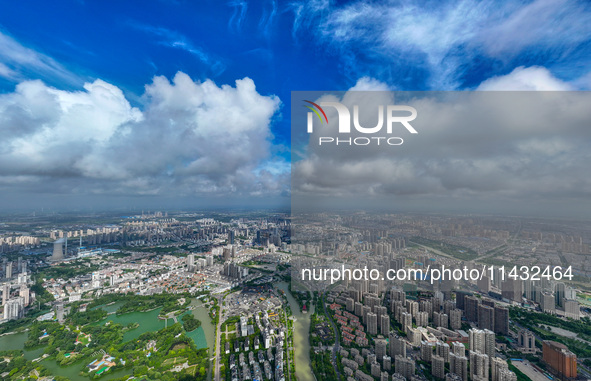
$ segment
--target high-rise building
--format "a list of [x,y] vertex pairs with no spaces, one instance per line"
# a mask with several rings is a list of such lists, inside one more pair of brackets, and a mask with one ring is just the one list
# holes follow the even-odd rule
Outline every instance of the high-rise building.
[[445,378],[445,366],[444,368],[445,363],[443,358],[439,356],[432,356],[431,362],[432,368],[432,373],[433,377],[437,379],[441,379]]
[[531,280],[525,280],[524,283],[524,296],[529,300],[536,301],[536,293],[537,289],[536,284],[537,281]]
[[378,361],[382,361],[383,357],[387,355],[387,341],[384,339],[376,339],[375,342],[375,355]]
[[489,360],[491,367],[491,377],[492,381],[499,381],[498,379],[500,375],[500,370],[504,369],[508,370],[508,366],[507,362],[503,359],[498,357],[490,357]]
[[400,374],[408,380],[411,380],[415,373],[415,364],[414,360],[399,355],[395,357],[395,365],[396,373]]
[[462,310],[458,309],[452,309],[450,312],[450,325],[451,329],[456,330],[457,330],[461,328],[461,324]]
[[186,258],[187,271],[190,272],[194,272],[195,270],[195,262],[196,256],[193,254],[189,254]]
[[387,314],[388,312],[386,307],[378,304],[379,305],[377,305],[373,307],[373,311],[378,317],[378,321],[382,320],[381,319],[381,316]]
[[364,307],[362,303],[360,302],[356,302],[355,305],[355,315],[362,317],[363,315],[363,307]]
[[444,302],[443,309],[444,313],[448,315],[449,317],[451,310],[452,310],[456,308],[456,302],[451,300],[447,300],[445,301]]
[[565,299],[577,300],[577,290],[571,287],[566,287],[565,292]]
[[426,362],[427,362],[431,361],[433,349],[433,345],[430,343],[426,341],[422,341],[421,343],[421,347],[420,351],[421,355],[421,359]]
[[431,301],[426,300],[422,300],[419,305],[419,311],[423,311],[428,313],[428,317],[430,318],[432,317],[433,309]]
[[395,288],[391,290],[390,291],[390,300],[393,301],[398,301],[402,302],[403,305],[406,305],[406,295],[404,291],[405,290]]
[[372,312],[373,311],[376,306],[379,306],[381,301],[380,300],[375,294],[370,294],[365,297],[365,305],[371,308]]
[[401,323],[403,327],[405,330],[409,327],[412,327],[412,315],[409,313],[402,313],[401,318]]
[[481,379],[488,380],[489,372],[489,356],[480,352],[471,350],[469,353],[470,357],[470,374],[472,379],[475,379],[475,377],[479,377]]
[[346,306],[346,310],[350,312],[354,312],[354,299],[349,297],[345,299]]
[[382,335],[386,336],[389,334],[390,330],[390,319],[389,315],[385,314],[380,316],[380,331]]
[[486,351],[482,352],[490,357],[494,357],[496,353],[496,339],[495,334],[492,330],[484,329],[485,337],[485,350]]
[[563,344],[552,341],[543,341],[543,360],[555,373],[562,377],[569,378],[577,378],[577,358],[575,354],[568,350],[568,348]]
[[480,352],[492,357],[495,355],[495,333],[489,330],[469,329],[469,342],[471,350]]
[[465,315],[466,319],[470,322],[477,322],[478,318],[478,307],[480,300],[477,298],[473,296],[466,296],[464,299]]
[[440,325],[440,312],[433,312],[433,324],[435,327],[439,327]]
[[522,301],[523,289],[523,281],[520,279],[506,279],[501,285],[502,297],[508,300],[518,302],[520,303]]
[[579,320],[580,318],[580,308],[579,303],[577,300],[569,299],[565,299],[563,300],[565,316],[568,318],[573,318],[571,319]]
[[24,315],[24,300],[21,296],[8,300],[4,306],[4,319],[10,320],[21,319]]
[[442,312],[441,313],[435,312],[433,314],[433,322],[436,327],[439,327],[448,328],[448,315]]
[[223,250],[223,260],[226,261],[230,261],[232,257],[232,252],[231,248],[227,247],[224,247]]
[[494,308],[482,304],[478,306],[478,327],[481,329],[487,329],[493,331],[494,329]]
[[379,293],[379,285],[375,283],[373,283],[369,285],[369,292],[373,294],[378,295]]
[[368,332],[370,335],[374,335],[374,336],[378,334],[378,329],[377,316],[376,314],[372,312],[368,312],[367,315],[367,322]]
[[465,345],[459,342],[452,342],[452,353],[453,353],[457,356],[465,356]]
[[488,293],[490,291],[491,287],[491,280],[488,276],[484,275],[477,281],[477,285],[480,292],[484,293]]
[[483,330],[475,329],[470,329],[468,333],[469,333],[469,348],[474,351],[478,351],[482,353],[486,352],[485,351],[485,334]]
[[500,306],[494,306],[494,332],[504,335],[509,335],[509,312],[508,308]]
[[553,294],[548,292],[542,292],[541,297],[540,307],[542,311],[547,313],[554,314],[555,312],[555,298]]
[[389,337],[389,352],[390,357],[394,358],[398,355],[403,356],[401,357],[406,357],[406,343],[404,339],[392,333],[391,333]]
[[554,288],[555,302],[556,306],[560,307],[564,307],[564,302],[566,291],[566,286],[565,284],[561,282],[556,282]]
[[[362,311],[362,320],[363,324],[368,325],[368,314],[372,312],[370,307],[368,306],[363,306]],[[377,314],[376,317],[377,319]]]
[[[372,376],[378,378],[376,377],[381,377],[381,373],[380,366],[377,362],[373,362],[370,366],[370,371]],[[369,378],[368,379],[369,381]]]
[[435,354],[444,358],[445,362],[450,362],[450,348],[449,344],[441,342],[442,341],[437,341],[435,348]]
[[468,381],[468,360],[466,356],[457,356],[451,352],[450,357],[450,372],[455,374],[459,376],[464,381]]
[[19,296],[23,298],[23,303],[24,307],[25,307],[29,306],[30,302],[30,291],[26,284],[22,284],[19,291]]
[[390,371],[392,366],[391,357],[387,355],[386,354],[383,358],[383,369],[387,371]]
[[6,263],[5,272],[5,276],[7,279],[11,279],[13,274],[13,263],[10,261]]
[[3,292],[2,297],[2,305],[4,306],[6,304],[10,297],[10,284],[8,283],[4,283],[2,288]]
[[464,291],[456,291],[456,306],[458,309],[465,310],[465,297],[467,296],[471,296],[472,294],[468,292]]
[[412,301],[407,300],[406,305],[407,303],[407,309],[410,314],[414,317],[416,317],[416,316],[419,311],[419,303]]
[[429,315],[428,312],[422,311],[420,312],[418,312],[416,316],[416,324],[417,326],[426,327],[428,324],[429,319]]

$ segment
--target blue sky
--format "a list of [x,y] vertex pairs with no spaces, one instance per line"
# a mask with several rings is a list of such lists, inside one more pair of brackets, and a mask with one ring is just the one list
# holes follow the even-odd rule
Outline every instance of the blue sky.
[[[215,199],[225,194],[256,200],[285,200],[289,194],[290,92],[300,90],[348,90],[364,77],[395,90],[588,90],[591,84],[591,3],[584,1],[336,1],[71,1],[0,2],[0,113],[0,127],[7,138],[0,153],[0,188],[15,201],[26,195],[94,195],[99,198],[140,196],[149,201],[172,194],[179,198]],[[207,123],[230,124],[236,120],[220,118],[219,114],[230,114],[243,96],[249,97],[239,112],[248,113],[256,127],[241,129],[215,152],[207,148],[225,137],[203,125]],[[140,143],[155,140],[161,143],[149,167],[136,165],[142,160]],[[76,140],[65,139],[88,117],[108,121],[109,126],[92,126]],[[189,99],[202,91],[219,93],[220,99],[213,105],[202,99],[180,107],[174,96]],[[64,137],[67,147],[36,149],[32,142]],[[174,151],[180,141],[205,144],[193,154],[188,147]],[[75,114],[72,104],[98,108],[89,114]],[[98,101],[102,90],[113,99],[107,106]],[[77,142],[90,147],[64,155]],[[167,134],[161,123],[164,119],[177,126]],[[43,98],[46,94],[48,104],[42,108],[33,100]],[[239,90],[235,81],[249,78]],[[218,109],[214,118],[205,111]],[[194,113],[189,116],[183,114],[188,108]],[[50,108],[60,109],[57,117]]]

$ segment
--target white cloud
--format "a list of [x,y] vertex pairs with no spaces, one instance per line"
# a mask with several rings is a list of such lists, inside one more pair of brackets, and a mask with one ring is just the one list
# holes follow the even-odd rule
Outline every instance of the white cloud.
[[221,58],[208,51],[203,47],[197,45],[184,35],[176,31],[161,27],[156,27],[133,22],[129,24],[134,28],[152,35],[159,37],[158,44],[175,49],[179,49],[189,53],[206,65],[211,69],[214,75],[220,75],[226,68],[226,67]]
[[[395,81],[404,81],[405,70],[425,70],[423,76],[430,88],[438,90],[456,90],[461,84],[465,73],[481,59],[492,62],[497,66],[510,65],[513,59],[522,55],[530,56],[535,55],[546,56],[545,61],[568,69],[572,68],[566,58],[582,45],[591,39],[591,14],[586,3],[579,1],[534,0],[530,2],[458,0],[451,2],[440,2],[418,5],[413,2],[375,2],[357,1],[347,2],[343,5],[326,1],[317,1],[291,4],[291,8],[295,15],[293,30],[295,37],[302,30],[310,30],[316,33],[320,42],[339,50],[347,71],[356,74],[364,69],[375,72],[389,66],[396,72],[387,74]],[[383,65],[370,65],[377,60]]]
[[243,22],[246,16],[248,5],[246,1],[239,0],[235,0],[228,3],[228,5],[234,9],[233,13],[228,23],[228,28],[237,32],[241,32]]
[[[81,79],[50,57],[24,46],[15,39],[0,31],[0,76],[13,80],[21,80],[24,78],[51,78],[63,81],[70,85],[77,85],[81,83]],[[8,64],[12,67],[9,69],[6,64]]]
[[183,195],[262,194],[278,194],[285,191],[285,169],[271,156],[271,119],[281,104],[277,97],[260,95],[249,77],[237,81],[234,87],[227,85],[218,86],[210,80],[196,82],[180,71],[171,81],[163,77],[155,77],[152,83],[146,86],[144,111],[131,106],[120,89],[101,80],[85,84],[83,91],[66,91],[48,87],[40,81],[28,81],[19,84],[14,92],[0,96],[0,126],[4,139],[0,152],[0,178],[19,176],[36,176],[38,190],[46,191],[48,187],[63,187],[78,193]]
[[554,77],[547,68],[535,66],[526,68],[522,66],[515,69],[510,73],[506,75],[493,77],[486,80],[479,85],[477,90],[515,91],[563,91],[576,90],[573,86]]
[[18,76],[16,72],[4,64],[0,62],[0,77],[3,77],[7,79],[12,80],[16,79]]
[[591,33],[589,26],[591,22],[591,15],[588,10],[588,5],[583,2],[564,0],[536,0],[519,7],[508,7],[513,11],[509,13],[499,12],[493,16],[479,34],[477,40],[481,41],[489,55],[502,58],[507,55],[512,55],[533,45],[538,44],[549,48],[553,48],[566,44],[573,45],[585,42],[589,40]]

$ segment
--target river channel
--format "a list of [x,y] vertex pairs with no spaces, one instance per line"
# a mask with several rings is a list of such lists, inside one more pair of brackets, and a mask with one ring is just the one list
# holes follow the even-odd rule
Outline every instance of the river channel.
[[298,381],[317,381],[312,371],[310,356],[310,344],[309,340],[310,320],[310,314],[314,314],[314,305],[310,305],[309,313],[305,314],[301,312],[300,307],[298,303],[289,291],[288,282],[281,282],[277,284],[277,288],[284,291],[291,309],[293,315],[295,319],[293,337],[294,344],[295,367],[296,377]]
[[[137,338],[143,333],[162,329],[166,324],[174,324],[172,318],[166,321],[158,319],[158,315],[161,309],[160,308],[145,312],[134,312],[122,315],[110,314],[106,319],[93,324],[105,324],[108,320],[125,325],[134,322],[139,323],[139,327],[124,333],[123,342]],[[191,313],[202,322],[201,326],[193,331],[186,334],[193,339],[198,349],[208,348],[211,357],[215,340],[215,328],[211,323],[207,308],[203,307],[201,301],[193,299],[191,303],[192,309]],[[23,348],[29,334],[26,332],[0,336],[0,349],[5,350],[23,350],[26,359],[31,360],[39,357],[43,354],[44,348],[38,348],[30,351]],[[62,367],[53,360],[43,360],[41,363],[54,375],[62,376],[74,381],[88,381],[89,378],[78,375],[83,364],[79,362],[69,366]],[[132,374],[133,369],[120,369],[106,374],[99,379],[106,381]],[[122,303],[117,303],[99,307],[104,309],[108,312],[115,312]]]

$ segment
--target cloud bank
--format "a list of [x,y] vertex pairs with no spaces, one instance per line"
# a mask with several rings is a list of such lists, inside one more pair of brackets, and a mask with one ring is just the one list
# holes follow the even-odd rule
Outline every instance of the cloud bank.
[[[352,108],[356,103],[363,111],[360,121],[362,126],[376,126],[377,105],[406,104],[416,108],[419,117],[411,123],[419,133],[411,134],[401,127],[390,136],[401,136],[405,143],[400,146],[373,145],[360,147],[329,144],[318,146],[318,136],[336,136],[338,118],[332,108],[326,108],[329,123],[316,128],[308,141],[293,144],[304,143],[305,147],[297,152],[304,157],[294,157],[292,183],[297,206],[341,198],[341,207],[360,207],[378,199],[383,207],[412,205],[435,210],[450,205],[467,211],[478,205],[492,211],[496,206],[520,204],[532,210],[539,208],[588,211],[588,201],[591,196],[591,179],[585,175],[590,161],[591,132],[588,127],[591,111],[587,106],[591,100],[591,94],[584,92],[525,92],[521,91],[393,93],[384,91],[384,85],[374,83],[376,92],[349,92],[324,96],[316,101],[338,101]],[[521,69],[507,76],[492,79],[483,84],[482,88],[493,90],[508,90],[539,89],[569,89],[567,85],[553,78],[540,68]],[[354,87],[369,90],[371,81],[366,80]],[[352,137],[363,135],[353,130]]]
[[280,107],[280,100],[274,96],[265,96],[258,93],[252,80],[248,78],[237,80],[234,86],[225,85],[219,86],[210,80],[196,82],[180,71],[171,81],[164,77],[156,77],[145,88],[143,110],[131,106],[120,89],[99,79],[85,85],[82,91],[67,91],[50,87],[38,80],[21,82],[12,93],[0,95],[0,129],[3,139],[0,149],[0,187],[15,192],[126,195],[160,195],[177,197],[208,196],[262,196],[277,195],[287,192],[287,174],[281,170],[281,160],[273,158],[271,124]]

